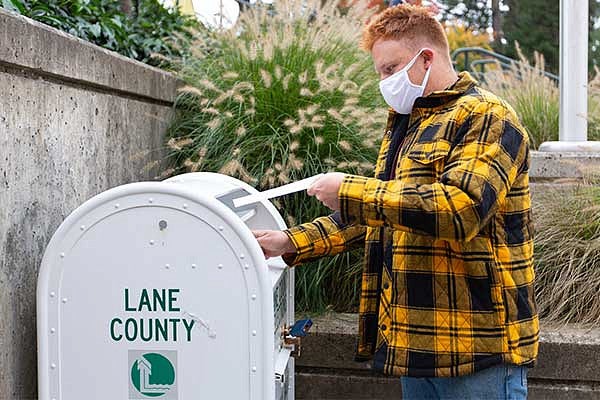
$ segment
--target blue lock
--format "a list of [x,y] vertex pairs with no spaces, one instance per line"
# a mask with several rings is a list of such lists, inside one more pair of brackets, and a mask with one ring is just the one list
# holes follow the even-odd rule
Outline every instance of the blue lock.
[[298,320],[292,327],[290,330],[289,334],[294,337],[305,337],[308,332],[308,331],[312,325],[313,324],[311,319],[301,319],[303,320]]

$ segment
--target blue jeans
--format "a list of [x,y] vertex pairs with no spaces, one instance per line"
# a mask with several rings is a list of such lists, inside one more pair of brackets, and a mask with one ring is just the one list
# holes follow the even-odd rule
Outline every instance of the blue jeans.
[[527,398],[527,367],[502,364],[478,372],[472,375],[446,378],[425,378],[401,377],[402,393],[402,399],[408,400],[441,399],[461,399],[508,400],[523,400]]

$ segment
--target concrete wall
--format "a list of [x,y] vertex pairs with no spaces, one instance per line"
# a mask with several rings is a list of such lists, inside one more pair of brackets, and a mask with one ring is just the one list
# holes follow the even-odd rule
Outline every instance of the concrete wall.
[[38,268],[46,245],[63,219],[83,201],[104,190],[128,182],[151,179],[158,173],[159,167],[148,170],[147,165],[162,158],[163,136],[175,96],[177,81],[173,76],[117,55],[22,17],[12,15],[0,9],[0,399],[20,400],[37,398],[35,294]]

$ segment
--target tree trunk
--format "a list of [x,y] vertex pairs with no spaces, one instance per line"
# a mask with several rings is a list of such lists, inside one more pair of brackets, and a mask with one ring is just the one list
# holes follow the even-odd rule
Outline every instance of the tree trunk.
[[500,0],[492,0],[492,18],[493,38],[495,43],[500,45],[500,41],[504,35],[503,36],[502,23],[502,17],[500,7]]
[[132,0],[119,0],[120,4],[120,8],[123,13],[129,16],[131,16],[132,12]]

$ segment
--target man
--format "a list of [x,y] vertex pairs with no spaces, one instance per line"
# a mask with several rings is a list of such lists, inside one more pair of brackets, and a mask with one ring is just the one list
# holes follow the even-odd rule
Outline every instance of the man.
[[307,190],[336,213],[284,231],[258,231],[254,234],[267,257],[282,255],[291,266],[323,256],[336,254],[359,245],[365,245],[365,263],[362,279],[357,360],[373,359],[373,368],[401,378],[404,399],[443,398],[521,399],[527,396],[526,376],[538,353],[538,321],[534,297],[533,245],[528,178],[529,154],[527,134],[510,106],[478,86],[468,73],[454,73],[443,28],[424,8],[402,5],[387,9],[368,24],[363,35],[363,47],[370,51],[380,78],[381,93],[391,108],[374,178],[334,173],[326,174]]

